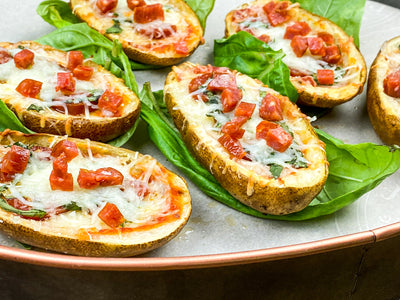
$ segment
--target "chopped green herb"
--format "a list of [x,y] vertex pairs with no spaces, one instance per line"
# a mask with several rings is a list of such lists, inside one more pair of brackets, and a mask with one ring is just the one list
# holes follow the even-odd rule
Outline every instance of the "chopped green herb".
[[41,219],[45,217],[46,213],[45,211],[36,209],[26,210],[27,211],[17,209],[7,203],[6,198],[5,200],[4,195],[0,195],[0,208],[1,208],[6,211],[10,212],[15,213],[22,216],[38,218]]
[[270,166],[269,164],[271,174],[272,174],[275,179],[279,177],[283,169],[283,166],[276,164],[271,164]]
[[36,104],[32,104],[27,108],[28,112],[30,110],[34,110],[38,112],[39,112],[41,111],[45,109],[41,106]]
[[113,26],[107,29],[106,32],[106,33],[111,34],[109,33],[114,33],[118,34],[122,32],[122,28],[120,26],[120,21],[116,19],[113,19],[114,24],[113,25]]
[[70,211],[80,211],[81,209],[82,208],[75,203],[77,202],[72,201],[72,202],[63,206],[63,208],[64,208]]

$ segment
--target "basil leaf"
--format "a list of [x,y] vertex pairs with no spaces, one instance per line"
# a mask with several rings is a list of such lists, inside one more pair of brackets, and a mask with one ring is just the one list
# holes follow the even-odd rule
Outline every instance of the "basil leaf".
[[30,110],[34,110],[38,112],[42,111],[43,110],[45,109],[41,106],[35,104],[31,104],[27,109],[28,111]]
[[120,23],[117,19],[113,19],[113,23],[114,23],[112,27],[108,28],[106,31],[107,34],[114,33],[118,34],[122,32],[122,28],[120,27]]
[[0,208],[8,212],[16,213],[17,214],[22,216],[38,218],[41,219],[45,217],[46,213],[45,211],[40,210],[36,209],[32,209],[27,211],[17,209],[7,203],[7,201],[5,200],[3,195],[1,195],[0,198]]
[[70,211],[80,211],[81,209],[82,208],[75,203],[77,202],[72,201],[72,202],[63,206],[66,209]]
[[208,16],[212,10],[213,9],[215,0],[185,0],[185,1],[191,8],[197,16],[203,29],[205,29],[206,21]]
[[290,81],[290,72],[288,68],[282,61],[284,54],[282,50],[276,51],[271,48],[265,43],[246,32],[241,31],[227,38],[214,41],[214,64],[217,66],[222,66],[237,70],[254,78],[258,79],[283,95],[288,96],[292,102],[296,102],[298,97],[298,93]]
[[60,0],[48,0],[41,2],[38,6],[36,10],[37,14],[42,17],[45,21],[54,26],[58,28],[64,27],[74,23],[79,23],[80,21],[73,13],[68,3]]
[[24,126],[11,110],[10,110],[4,102],[0,100],[0,131],[5,131],[3,130],[8,129],[20,131],[24,133],[34,133],[34,132]]
[[295,0],[292,2],[296,2],[300,3],[301,7],[315,14],[326,18],[330,20],[335,23],[343,29],[348,35],[353,37],[355,43],[359,48],[359,33],[360,29],[365,6],[366,0],[354,0],[350,1],[346,0],[328,0],[324,1],[318,0]]

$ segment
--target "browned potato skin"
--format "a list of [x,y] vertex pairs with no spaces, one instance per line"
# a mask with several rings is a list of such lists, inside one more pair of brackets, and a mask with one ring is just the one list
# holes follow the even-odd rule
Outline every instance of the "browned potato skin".
[[[112,84],[123,92],[124,96],[129,98],[132,103],[129,109],[125,109],[123,115],[119,117],[88,119],[83,116],[67,116],[61,113],[54,115],[45,114],[34,111],[20,110],[7,101],[7,99],[2,99],[7,105],[17,116],[25,126],[33,131],[40,133],[46,133],[60,135],[66,135],[78,138],[89,138],[93,140],[105,142],[113,139],[124,133],[131,128],[138,118],[140,111],[140,100],[135,94],[124,85],[123,80],[114,76],[109,74],[112,78]],[[46,45],[42,45],[32,41],[23,41],[16,43],[10,43],[4,42],[0,43],[0,47],[11,49],[20,46],[26,47],[32,49],[44,49],[48,55],[49,59],[57,61],[62,66],[66,67],[67,61],[67,56],[65,52],[58,50]],[[95,72],[110,73],[104,68],[88,60],[85,65],[93,67]]]
[[[297,7],[290,10],[291,19],[302,21],[310,21],[314,23],[309,26],[313,29],[320,29],[320,31],[326,31],[332,34],[336,40],[340,45],[342,52],[344,66],[348,65],[350,61],[357,61],[361,66],[361,70],[359,78],[355,78],[350,82],[344,86],[340,87],[320,86],[315,87],[303,84],[293,76],[290,77],[291,82],[299,93],[298,104],[326,108],[330,108],[344,103],[352,99],[363,91],[363,87],[365,83],[367,74],[365,60],[355,45],[352,39],[338,26],[326,18],[316,15],[301,8]],[[228,37],[236,33],[232,24],[233,10],[225,18],[226,29],[225,30],[225,36]],[[270,2],[270,0],[259,0],[256,2],[265,4]],[[238,8],[243,8],[249,6],[250,2]]]
[[[199,45],[203,43],[203,30],[197,17],[188,5],[183,0],[172,0],[175,6],[185,13],[188,19],[193,25],[194,31],[192,40],[188,47],[189,52],[186,56],[175,52],[168,55],[151,50],[143,50],[138,48],[135,44],[124,39],[118,34],[107,34],[105,25],[101,18],[96,17],[93,9],[79,8],[79,5],[89,2],[86,0],[70,0],[70,5],[75,15],[90,26],[111,40],[119,40],[125,52],[130,59],[147,64],[163,66],[168,66],[176,64],[192,54]],[[122,2],[127,0],[118,0]]]
[[[138,255],[155,249],[165,244],[177,235],[187,222],[191,213],[191,199],[184,179],[173,173],[168,170],[165,170],[174,178],[172,183],[175,188],[179,189],[179,194],[178,198],[183,207],[181,217],[171,226],[166,229],[163,225],[153,230],[163,233],[162,238],[155,238],[151,241],[140,243],[114,243],[101,241],[101,237],[90,240],[86,240],[80,239],[78,233],[72,234],[59,234],[56,228],[50,230],[47,228],[43,230],[34,230],[32,222],[47,222],[45,221],[35,221],[19,218],[15,214],[0,209],[0,230],[4,232],[16,240],[27,244],[48,250],[75,255],[101,257],[126,257]],[[48,147],[55,136],[44,134],[25,134],[7,129],[0,133],[0,143],[7,146],[10,142],[10,138],[14,143],[18,141],[28,145],[36,145]],[[92,152],[106,155],[110,155],[123,157],[127,160],[135,154],[135,152],[122,148],[118,148],[105,144],[94,142],[90,142]],[[74,141],[83,152],[87,148],[87,142],[84,140],[69,138],[69,140]],[[20,219],[19,224],[13,221],[16,218]]]
[[[166,88],[164,99],[168,110],[172,117],[176,126],[180,132],[186,145],[196,158],[217,180],[230,194],[244,204],[254,209],[263,213],[275,215],[283,215],[299,211],[305,208],[322,189],[328,176],[328,163],[324,154],[319,166],[322,170],[320,176],[315,178],[313,185],[307,186],[287,186],[279,187],[270,185],[268,179],[254,173],[246,172],[236,162],[231,159],[228,160],[222,156],[222,148],[219,153],[212,147],[206,143],[203,143],[197,133],[196,128],[180,110],[174,108],[177,104],[177,100],[170,92]],[[305,117],[296,106],[288,100],[282,103],[283,114],[290,114],[295,117]],[[167,87],[171,82],[176,81],[178,76],[174,70],[167,75],[165,86]],[[305,129],[307,135],[314,139],[318,138],[312,126],[308,123]],[[250,197],[247,192],[249,182],[254,182],[253,191]],[[189,63],[185,63],[179,66],[181,69],[186,64],[190,67]],[[322,150],[325,144],[319,141]]]
[[383,142],[390,145],[395,144],[400,146],[400,115],[394,111],[395,107],[400,105],[399,103],[400,99],[392,98],[384,93],[383,85],[383,81],[389,73],[388,64],[384,54],[388,54],[388,47],[396,46],[400,45],[400,35],[384,43],[373,63],[370,69],[367,88],[367,108],[370,120],[374,129]]

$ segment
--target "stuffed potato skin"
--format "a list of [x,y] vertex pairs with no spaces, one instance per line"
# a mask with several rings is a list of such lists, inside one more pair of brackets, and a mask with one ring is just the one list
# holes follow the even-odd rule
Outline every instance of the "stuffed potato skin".
[[[131,128],[139,116],[140,110],[140,100],[130,89],[125,86],[122,80],[113,75],[102,67],[90,61],[86,61],[83,66],[93,68],[94,76],[97,80],[111,89],[116,89],[123,95],[124,105],[121,115],[117,116],[103,117],[98,116],[88,118],[84,115],[69,115],[53,111],[48,109],[40,111],[26,109],[34,99],[28,98],[14,91],[10,92],[6,91],[2,92],[2,99],[5,103],[16,115],[25,126],[35,132],[62,135],[66,135],[78,138],[88,138],[99,141],[108,141],[124,133]],[[11,51],[20,48],[29,49],[39,54],[47,59],[49,63],[59,65],[61,70],[68,71],[67,67],[68,53],[58,50],[46,45],[42,45],[32,41],[22,41],[17,43],[10,43],[4,42],[0,43],[0,48]],[[47,78],[48,83],[53,79]]]
[[[300,8],[298,4],[292,4],[288,1],[283,1],[289,3],[287,11],[288,20],[273,27],[274,30],[285,27],[294,22],[306,22],[312,31],[304,36],[316,37],[318,32],[332,34],[334,43],[339,47],[341,56],[340,61],[334,64],[340,68],[346,70],[344,78],[349,78],[337,83],[337,75],[335,72],[335,82],[331,85],[319,85],[316,77],[315,69],[312,73],[296,70],[296,64],[291,65],[288,61],[288,53],[292,51],[290,45],[284,46],[284,52],[286,56],[283,60],[288,65],[291,70],[291,75],[290,80],[299,93],[299,104],[318,107],[331,108],[346,102],[352,99],[362,92],[366,79],[366,68],[364,58],[354,44],[352,39],[337,25],[325,18],[318,16]],[[237,9],[232,11],[226,16],[225,21],[226,25],[225,34],[228,37],[240,30],[234,16],[236,10],[240,10],[244,11],[252,7],[262,7],[270,3],[279,3],[279,1],[257,0],[243,5]],[[306,50],[304,56],[308,58],[321,59],[321,56],[315,55],[311,55],[310,50]],[[282,49],[281,45],[274,46],[274,39],[271,37],[268,42],[274,50]],[[282,31],[282,36],[278,35],[280,40],[284,40]]]
[[[296,123],[297,128],[293,133],[297,139],[308,146],[304,149],[303,154],[309,162],[308,167],[286,172],[276,179],[261,166],[248,167],[246,160],[234,158],[218,141],[218,137],[205,130],[205,124],[214,122],[205,116],[201,117],[196,112],[201,110],[191,104],[193,100],[187,90],[189,82],[198,75],[193,72],[196,66],[190,63],[185,63],[173,68],[167,77],[164,92],[164,99],[168,109],[185,143],[197,159],[205,168],[209,169],[211,173],[226,190],[241,202],[263,213],[278,215],[288,214],[299,211],[306,207],[322,188],[326,180],[328,172],[328,163],[325,156],[324,145],[317,137],[312,127],[305,116],[286,97],[282,97],[282,109],[284,117],[289,123],[289,127]],[[263,87],[262,83],[239,73],[236,78],[245,78],[244,81],[258,87]],[[269,92],[279,95],[274,91],[268,88]],[[258,167],[262,171],[256,171]]]
[[[90,0],[71,0],[70,5],[75,15],[85,22],[91,27],[99,32],[111,40],[119,40],[126,54],[133,60],[148,64],[164,66],[174,65],[191,55],[194,51],[203,41],[203,30],[197,17],[188,5],[183,0],[163,0],[158,2],[165,6],[172,7],[175,13],[173,18],[176,26],[175,33],[170,36],[153,38],[147,36],[136,31],[132,24],[132,20],[133,11],[125,8],[125,14],[128,14],[127,19],[121,19],[120,24],[122,30],[119,34],[106,31],[113,26],[115,17],[112,11],[103,14],[96,6],[96,1]],[[117,8],[126,6],[126,0],[118,0]],[[185,48],[182,52],[181,45]],[[151,1],[152,5],[157,2]],[[129,23],[124,21],[129,19]]]
[[387,144],[393,144],[400,145],[400,99],[386,94],[384,90],[384,80],[393,71],[399,70],[400,66],[399,60],[400,56],[400,36],[387,40],[382,46],[371,66],[369,76],[367,88],[367,108],[370,120],[374,129],[383,142]]
[[[131,230],[129,226],[117,228],[111,228],[103,223],[94,228],[84,223],[78,224],[77,220],[89,222],[93,215],[84,216],[80,218],[70,215],[60,218],[58,214],[42,220],[26,219],[14,213],[0,208],[0,229],[7,234],[20,242],[48,250],[74,255],[104,257],[124,257],[133,256],[153,250],[165,244],[179,233],[188,220],[191,212],[191,202],[186,183],[182,178],[167,170],[153,158],[136,152],[96,142],[90,142],[72,138],[67,139],[76,143],[80,151],[87,154],[91,151],[94,156],[112,156],[119,159],[126,164],[136,160],[144,162],[152,168],[162,171],[164,180],[168,184],[174,199],[174,204],[180,213],[173,215],[170,219],[166,218],[155,224],[140,226]],[[25,134],[14,131],[6,130],[0,134],[0,142],[1,146],[21,143],[28,146],[41,147],[50,147],[56,142],[66,138],[45,134]],[[49,178],[42,178],[43,182]]]

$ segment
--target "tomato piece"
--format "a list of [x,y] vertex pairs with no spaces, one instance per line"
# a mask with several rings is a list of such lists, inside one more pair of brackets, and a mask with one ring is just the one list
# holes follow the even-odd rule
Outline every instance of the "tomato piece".
[[309,75],[298,70],[290,68],[290,76],[296,77],[299,76],[306,76]]
[[137,7],[143,6],[147,4],[146,3],[145,0],[127,0],[127,5],[129,8],[129,9],[133,10]]
[[7,173],[11,175],[19,173],[19,174],[23,173],[28,163],[30,155],[30,151],[19,146],[13,145],[12,145],[9,151],[2,158],[0,171],[4,173]]
[[313,86],[314,87],[318,86],[317,85],[317,84],[312,76],[302,76],[300,79],[303,84],[309,84]]
[[229,134],[232,138],[240,139],[243,135],[245,131],[244,130],[240,128],[243,124],[245,124],[249,117],[245,116],[238,116],[236,117],[230,121],[226,122],[221,129],[221,132],[225,134]]
[[243,116],[249,118],[251,117],[255,109],[256,105],[257,104],[241,101],[237,107],[236,108],[234,115],[237,116]]
[[334,72],[333,70],[325,69],[320,69],[318,70],[317,71],[317,80],[319,85],[333,85],[334,83]]
[[271,94],[266,94],[261,103],[259,110],[259,116],[265,120],[270,121],[279,121],[283,119],[281,106],[280,99],[277,97]]
[[[56,111],[61,113],[65,114],[65,108],[66,108],[69,115],[81,115],[85,114],[85,104],[81,102],[79,103],[64,103],[64,105],[52,105],[51,108]],[[58,101],[55,99],[53,99],[53,101]]]
[[287,26],[284,36],[285,39],[292,39],[294,36],[299,35],[304,36],[308,34],[311,30],[311,29],[307,23],[305,22],[295,22],[293,25]]
[[123,99],[122,96],[118,95],[119,94],[114,93],[107,89],[101,96],[98,101],[98,106],[103,112],[103,114],[107,115],[111,113],[115,116],[117,114],[121,104],[123,103]]
[[78,65],[78,66],[74,68],[72,72],[74,77],[80,80],[89,81],[92,76],[94,71],[92,67],[82,65]]
[[67,68],[71,71],[73,71],[78,65],[82,65],[83,63],[84,57],[82,52],[80,51],[69,51],[67,54]]
[[308,39],[305,37],[299,35],[295,35],[297,36],[294,36],[290,44],[292,49],[297,57],[302,57],[306,51],[308,47]]
[[26,97],[35,98],[37,97],[41,90],[42,84],[42,82],[31,79],[24,79],[24,80],[20,82],[18,86],[16,87],[16,91],[18,92],[22,95]]
[[68,169],[67,158],[66,154],[63,152],[57,157],[53,160],[53,169],[51,172],[49,179],[51,189],[53,190],[72,191],[73,189],[73,178],[72,174],[67,172]]
[[257,40],[258,39],[264,42],[264,43],[268,43],[270,40],[270,36],[266,35],[268,34],[262,34],[264,35],[257,36]]
[[287,8],[288,8],[289,4],[287,1],[279,2],[280,3],[275,3],[271,1],[272,2],[270,2],[263,6],[263,9],[267,15],[268,20],[271,25],[275,27],[283,23],[284,23],[290,19]]
[[328,45],[334,44],[334,40],[333,35],[327,32],[318,32],[317,36],[319,37]]
[[257,125],[256,130],[256,139],[267,139],[267,134],[269,130],[279,127],[280,126],[276,123],[275,123],[268,121],[262,121]]
[[205,73],[207,74],[203,74],[196,77],[191,80],[188,87],[189,93],[192,93],[196,91],[200,88],[200,86],[204,85],[207,81],[212,75],[212,73]]
[[66,139],[63,140],[54,145],[51,151],[51,155],[54,157],[58,157],[59,156],[63,153],[65,154],[67,162],[71,161],[74,158],[79,155],[78,147],[77,147],[76,143]]
[[34,61],[34,53],[31,51],[27,49],[24,49],[14,55],[14,62],[16,67],[20,69],[26,69],[33,65]]
[[323,39],[318,37],[311,37],[309,38],[308,39],[308,45],[310,52],[312,55],[325,56],[326,52]]
[[240,23],[252,17],[256,17],[257,15],[255,11],[251,8],[242,8],[244,9],[239,9],[234,11],[232,18],[232,21],[238,23]]
[[326,54],[321,58],[325,61],[332,64],[335,64],[339,62],[341,58],[341,56],[339,48],[337,45],[333,45],[325,47],[325,50]]
[[223,108],[223,113],[226,113],[234,110],[238,102],[241,100],[242,96],[242,92],[240,89],[236,88],[226,88],[221,94],[221,101]]
[[194,74],[198,74],[209,73],[211,78],[212,73],[213,75],[214,70],[216,67],[209,65],[196,65],[192,70]]
[[120,226],[125,222],[125,218],[124,217],[116,205],[108,202],[106,204],[101,210],[98,214],[98,217],[105,223],[109,226],[113,228],[116,228]]
[[133,15],[134,22],[138,23],[143,24],[155,21],[155,20],[159,20],[164,21],[164,13],[162,4],[158,3],[155,4],[147,5],[146,5],[138,7],[135,8],[134,13],[134,17]]
[[60,72],[58,73],[57,74],[57,85],[55,89],[56,91],[60,91],[65,95],[70,95],[74,93],[75,89],[75,80],[70,72]]
[[266,136],[267,145],[275,150],[279,152],[283,152],[287,150],[291,144],[293,139],[291,135],[284,130],[280,125],[279,127],[271,129],[267,132],[267,138]]
[[219,71],[217,70],[214,71],[215,76],[213,78],[209,83],[206,88],[212,92],[222,92],[226,89],[228,89],[237,88],[236,79],[236,78],[233,74],[229,73],[225,73],[225,72],[221,74],[217,73]]
[[109,186],[118,185],[122,184],[124,177],[121,172],[111,167],[101,168],[94,171],[92,170],[80,169],[77,180],[80,187],[87,189],[92,189],[96,188],[100,186]]
[[232,137],[228,134],[223,134],[218,140],[223,147],[233,156],[237,158],[242,159],[246,154],[242,146],[238,140]]
[[176,33],[176,25],[168,25],[166,26],[158,27],[144,28],[136,29],[139,33],[144,35],[150,38],[151,39],[161,39],[166,38]]
[[0,183],[10,182],[11,181],[15,178],[15,174],[11,174],[2,172],[0,170]]
[[400,70],[396,70],[398,71],[393,72],[386,77],[383,82],[384,88],[384,92],[391,97],[400,98]]
[[12,58],[12,56],[7,52],[9,51],[4,50],[0,50],[0,64],[1,64],[5,63],[11,60]]
[[[190,53],[189,51],[187,42],[183,40],[180,41],[174,44],[174,46],[176,53],[183,55],[188,55]],[[176,31],[176,25],[175,27],[175,33]]]
[[113,11],[116,7],[118,3],[118,0],[97,0],[96,3],[97,8],[104,14],[108,12]]

